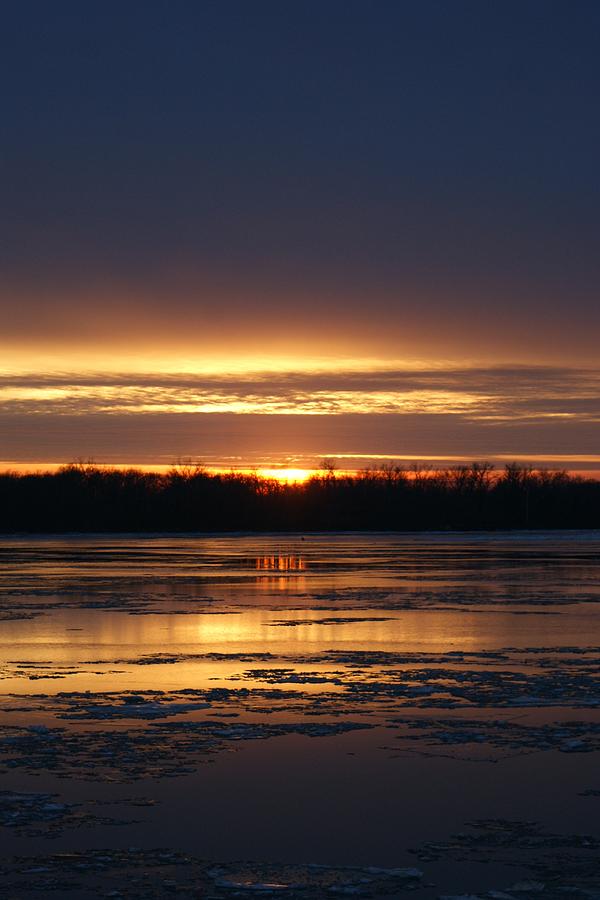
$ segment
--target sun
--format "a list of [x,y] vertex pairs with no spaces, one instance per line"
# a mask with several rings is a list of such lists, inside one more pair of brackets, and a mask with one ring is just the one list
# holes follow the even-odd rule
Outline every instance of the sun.
[[258,469],[258,473],[261,477],[273,479],[286,483],[300,483],[305,481],[311,477],[314,473],[312,469],[292,468],[262,468]]

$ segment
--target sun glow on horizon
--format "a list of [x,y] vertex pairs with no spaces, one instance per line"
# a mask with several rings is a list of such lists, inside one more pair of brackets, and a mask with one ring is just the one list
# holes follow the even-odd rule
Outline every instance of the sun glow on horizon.
[[317,473],[314,469],[294,468],[259,468],[256,473],[261,477],[268,479],[274,479],[284,483],[301,483],[306,481]]
[[[434,368],[442,370],[457,364],[457,359],[428,358],[391,355],[372,355],[361,353],[306,354],[301,352],[281,353],[246,353],[216,352],[196,354],[165,349],[124,353],[117,348],[92,348],[75,350],[71,348],[65,352],[47,350],[37,347],[2,346],[2,361],[0,365],[0,374],[7,376],[54,372],[60,374],[94,375],[99,373],[136,374],[152,373],[197,376],[221,375],[226,372],[232,375],[247,375],[259,373],[300,373],[352,371],[385,371],[400,368],[411,371]],[[472,365],[480,363],[463,357],[460,361],[462,365]]]

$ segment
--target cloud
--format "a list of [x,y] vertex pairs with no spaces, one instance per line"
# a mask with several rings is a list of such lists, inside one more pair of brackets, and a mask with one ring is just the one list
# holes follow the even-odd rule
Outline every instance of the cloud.
[[478,367],[405,369],[378,367],[368,370],[361,368],[336,371],[255,371],[242,375],[214,374],[84,373],[30,373],[0,376],[0,409],[5,413],[27,413],[43,415],[80,414],[214,413],[309,415],[373,414],[398,415],[413,413],[451,415],[482,423],[567,417],[581,421],[596,420],[600,415],[600,370],[547,367]]
[[441,464],[483,457],[499,463],[516,458],[577,468],[598,468],[597,439],[600,416],[600,369],[527,366],[468,367],[462,366],[366,366],[363,362],[338,369],[307,368],[290,371],[261,370],[230,374],[210,371],[203,374],[130,372],[95,373],[27,372],[0,375],[0,428],[4,461],[65,461],[85,455],[107,462],[167,463],[185,454],[215,465],[265,465],[281,463],[312,466],[323,456],[338,456],[353,467],[388,459],[406,460],[429,459]]

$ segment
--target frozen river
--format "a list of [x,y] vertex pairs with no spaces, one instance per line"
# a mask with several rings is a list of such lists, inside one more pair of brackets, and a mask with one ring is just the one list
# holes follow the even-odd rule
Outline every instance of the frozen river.
[[369,535],[11,537],[0,539],[0,897],[218,897],[284,894],[289,897],[384,896],[413,893],[422,898],[470,895],[489,898],[600,897],[600,532],[572,533]]

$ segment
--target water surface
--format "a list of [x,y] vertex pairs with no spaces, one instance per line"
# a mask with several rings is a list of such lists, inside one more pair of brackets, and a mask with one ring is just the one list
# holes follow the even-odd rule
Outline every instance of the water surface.
[[183,896],[277,893],[315,897],[344,893],[377,896],[413,890],[422,898],[499,891],[512,896],[591,896],[600,886],[598,859],[600,709],[600,533],[570,533],[382,535],[10,537],[0,541],[0,746],[3,877],[15,897],[168,896],[175,888]]

